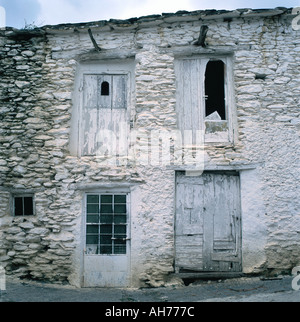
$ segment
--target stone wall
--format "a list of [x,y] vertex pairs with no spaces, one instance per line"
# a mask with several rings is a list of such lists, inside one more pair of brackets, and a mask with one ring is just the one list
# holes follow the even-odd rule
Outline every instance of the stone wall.
[[[61,80],[59,75],[54,76],[49,73],[53,66],[49,60],[49,50],[47,46],[47,40],[42,33],[36,35],[29,32],[16,35],[11,31],[6,31],[7,38],[1,37],[1,177],[1,195],[5,211],[1,212],[1,230],[4,235],[1,244],[1,258],[4,265],[8,263],[7,272],[36,279],[53,280],[61,281],[66,279],[66,273],[70,270],[71,264],[69,258],[74,247],[72,243],[75,237],[68,233],[68,227],[74,225],[71,207],[71,200],[64,204],[58,194],[59,187],[54,184],[57,173],[55,168],[61,158],[68,153],[68,129],[64,126],[71,117],[65,113],[70,107],[70,99],[60,96],[63,83],[70,87],[68,80]],[[36,216],[27,218],[19,217],[12,217],[12,195],[21,192],[35,192]],[[63,237],[59,235],[63,228]],[[66,207],[69,212],[65,214]]]
[[[82,235],[81,237],[83,191],[77,188],[79,184],[107,182],[136,184],[132,194],[131,225],[131,257],[132,285],[162,285],[168,281],[168,274],[174,271],[174,220],[175,170],[147,165],[111,167],[100,165],[95,158],[73,156],[69,150],[74,87],[78,65],[83,61],[110,60],[135,57],[135,102],[132,112],[133,127],[141,133],[140,147],[148,145],[143,139],[154,129],[177,129],[174,59],[179,55],[203,55],[231,53],[234,58],[234,83],[237,114],[236,143],[208,145],[205,150],[205,160],[208,167],[257,164],[256,175],[262,206],[255,208],[255,186],[250,192],[247,181],[243,182],[248,200],[242,201],[247,209],[253,207],[254,211],[245,218],[245,223],[256,223],[251,229],[243,225],[243,232],[249,242],[243,249],[245,272],[286,271],[299,264],[300,205],[298,196],[299,168],[299,141],[300,43],[299,32],[292,30],[290,13],[283,10],[281,15],[247,15],[243,11],[223,14],[184,13],[124,21],[101,22],[97,24],[55,26],[25,31],[5,30],[0,35],[1,78],[0,83],[0,143],[0,260],[8,274],[55,282],[69,282],[80,286]],[[12,196],[19,192],[30,192],[35,194],[36,217],[12,217]],[[209,28],[206,49],[192,45],[198,38],[203,16]],[[95,52],[87,31],[88,26],[92,28],[94,37],[103,51]],[[251,231],[259,231],[257,240],[262,242],[257,249],[251,246]]]

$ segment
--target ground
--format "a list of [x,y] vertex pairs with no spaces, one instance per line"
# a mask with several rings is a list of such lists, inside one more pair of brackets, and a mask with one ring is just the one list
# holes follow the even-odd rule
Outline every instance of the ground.
[[21,281],[7,277],[6,282],[6,292],[2,292],[0,302],[117,302],[121,303],[132,302],[194,302],[300,302],[300,290],[296,291],[292,286],[293,276],[281,276],[276,278],[271,279],[256,277],[245,277],[233,279],[210,281],[195,281],[189,285],[178,287],[152,288],[137,289],[87,288],[80,289],[67,285],[54,285],[28,281]]

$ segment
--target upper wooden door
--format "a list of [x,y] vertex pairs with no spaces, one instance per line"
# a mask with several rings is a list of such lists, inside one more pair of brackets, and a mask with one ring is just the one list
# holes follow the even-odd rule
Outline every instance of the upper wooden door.
[[82,128],[81,133],[81,155],[86,156],[91,155],[110,156],[127,155],[128,122],[127,103],[127,90],[128,76],[126,75],[92,74],[85,74],[83,84],[83,105],[81,119]]

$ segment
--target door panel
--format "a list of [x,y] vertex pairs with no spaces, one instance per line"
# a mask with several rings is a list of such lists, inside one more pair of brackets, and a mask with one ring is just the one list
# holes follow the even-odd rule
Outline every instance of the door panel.
[[175,244],[176,252],[176,267],[177,271],[183,270],[204,271],[221,271],[230,272],[241,271],[241,243],[240,208],[239,175],[219,173],[205,173],[200,177],[188,177],[180,173],[177,177],[176,202]]
[[198,235],[203,233],[203,214],[201,202],[203,191],[200,181],[191,180],[192,176],[187,180],[182,180],[177,183],[177,194],[181,196],[177,203],[177,208],[181,216],[177,216],[177,235],[183,235],[194,234]]
[[126,256],[119,256],[114,258],[106,256],[86,256],[85,260],[89,262],[85,265],[84,282],[84,287],[124,287],[128,286],[127,279],[128,272],[127,271],[127,260]]
[[203,247],[203,234],[193,235],[182,235],[180,236],[176,235],[175,243],[176,251],[176,267],[182,269],[189,270],[193,270],[195,271],[200,270],[203,266],[203,255],[201,251]]

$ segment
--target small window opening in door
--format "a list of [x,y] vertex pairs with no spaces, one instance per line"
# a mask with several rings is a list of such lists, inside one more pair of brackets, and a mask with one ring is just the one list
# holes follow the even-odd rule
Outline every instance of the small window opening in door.
[[205,75],[205,100],[206,112],[205,116],[213,120],[226,120],[225,95],[224,77],[225,75],[225,64],[220,60],[212,60],[207,63]]
[[103,81],[101,85],[101,96],[108,96],[110,95],[110,91],[109,84],[107,81]]

